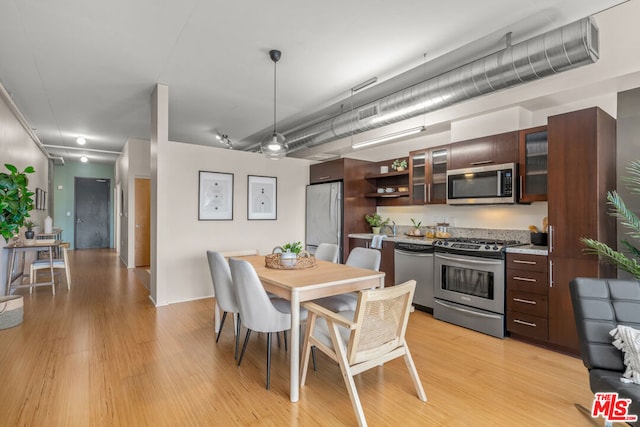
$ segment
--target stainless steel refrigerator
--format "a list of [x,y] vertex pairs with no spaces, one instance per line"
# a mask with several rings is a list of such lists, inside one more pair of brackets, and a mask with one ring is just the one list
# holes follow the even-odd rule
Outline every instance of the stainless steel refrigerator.
[[330,183],[307,185],[306,198],[306,236],[305,238],[306,250],[313,254],[320,243],[331,243],[339,245],[340,263],[342,260],[342,235],[343,213],[343,182],[332,182]]

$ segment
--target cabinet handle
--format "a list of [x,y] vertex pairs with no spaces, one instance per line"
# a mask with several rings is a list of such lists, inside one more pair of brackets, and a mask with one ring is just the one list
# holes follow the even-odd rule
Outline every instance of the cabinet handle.
[[547,252],[552,253],[553,251],[553,232],[554,228],[552,225],[548,225],[548,233],[549,247],[549,251]]
[[523,303],[532,305],[536,305],[537,303],[536,301],[520,299],[521,298],[513,298],[513,301]]
[[525,192],[523,183],[524,185],[523,177],[521,174],[519,178],[519,183],[520,199],[524,198],[523,197]]
[[331,178],[331,176],[323,176],[316,179],[320,180],[323,180]]
[[523,325],[533,327],[537,327],[536,323],[534,323],[518,320],[520,319],[514,319],[514,323],[522,324]]
[[428,198],[427,200],[430,204],[431,200],[431,184],[430,182],[427,186],[428,192]]
[[532,261],[522,260],[515,259],[511,261],[514,263],[521,264],[536,265],[537,263],[536,261]]
[[552,287],[553,287],[553,261],[551,260],[549,260],[549,286]]
[[470,164],[475,166],[478,165],[483,165],[493,163],[493,160],[487,160],[483,161],[471,162]]
[[513,276],[513,278],[514,280],[530,282],[536,282],[537,280],[532,278],[528,278],[516,276]]

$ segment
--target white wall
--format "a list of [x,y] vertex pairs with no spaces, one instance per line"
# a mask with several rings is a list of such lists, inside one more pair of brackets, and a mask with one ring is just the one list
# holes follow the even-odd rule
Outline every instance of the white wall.
[[[30,136],[14,113],[20,114],[18,110],[10,108],[12,103],[5,90],[0,83],[0,170],[6,173],[5,163],[13,164],[21,171],[28,166],[33,166],[36,172],[28,175],[29,183],[29,189],[34,192],[36,188],[44,189],[51,198],[51,192],[49,186],[49,161]],[[0,296],[5,295],[6,269],[8,250],[1,250],[0,259]],[[30,214],[31,220],[43,230],[44,222],[49,210],[33,210]],[[0,236],[0,247],[4,246],[4,239]]]
[[[305,231],[305,188],[308,183],[308,161],[299,159],[287,158],[278,161],[270,160],[259,154],[173,142],[169,142],[165,150],[171,161],[162,163],[166,169],[162,172],[170,178],[170,186],[165,194],[168,198],[167,222],[158,224],[169,240],[169,249],[167,258],[158,257],[158,261],[169,287],[167,291],[167,302],[171,303],[212,296],[213,292],[205,250],[230,250],[256,248],[262,253],[270,253],[273,247],[292,241],[304,241]],[[233,221],[198,221],[198,193],[199,173],[201,171],[234,173]],[[248,175],[277,176],[277,220],[247,220],[247,181]]]

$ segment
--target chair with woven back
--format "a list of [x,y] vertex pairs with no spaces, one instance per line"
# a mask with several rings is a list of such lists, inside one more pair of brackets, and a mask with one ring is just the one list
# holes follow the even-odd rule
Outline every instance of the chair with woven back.
[[353,377],[362,372],[379,366],[384,363],[403,356],[420,401],[428,401],[405,339],[405,333],[416,282],[411,280],[389,288],[367,290],[359,292],[356,310],[335,313],[313,302],[304,303],[304,307],[308,310],[307,328],[303,347],[301,377],[301,386],[305,385],[311,348],[315,346],[339,364],[359,425],[366,426],[366,420]]
[[[32,262],[30,269],[30,282],[35,283],[37,271],[43,269],[50,269],[53,264],[53,269],[64,269],[68,290],[70,289],[71,279],[71,275],[68,255],[67,251],[70,247],[69,242],[61,242],[58,246],[61,251],[62,257],[53,259],[51,264],[49,259],[38,259]],[[55,294],[55,281],[52,285],[52,290],[54,296]],[[33,290],[33,287],[30,288],[30,294]]]

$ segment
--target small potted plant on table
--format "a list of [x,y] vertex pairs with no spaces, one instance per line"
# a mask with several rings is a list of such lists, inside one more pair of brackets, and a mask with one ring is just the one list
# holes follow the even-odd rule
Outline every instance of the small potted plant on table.
[[365,214],[365,218],[369,225],[371,226],[373,234],[380,234],[380,229],[384,226],[389,222],[389,218],[383,220],[381,216],[377,212],[372,214]]
[[35,242],[35,233],[33,229],[35,225],[32,221],[27,221],[23,224],[26,228],[25,235],[25,244],[29,245],[30,244],[34,244]]

